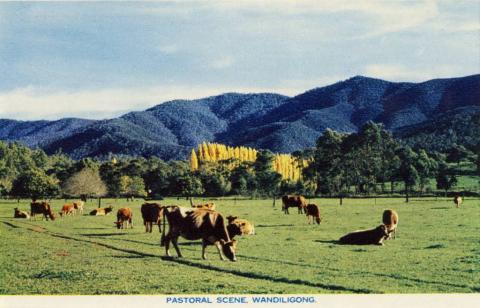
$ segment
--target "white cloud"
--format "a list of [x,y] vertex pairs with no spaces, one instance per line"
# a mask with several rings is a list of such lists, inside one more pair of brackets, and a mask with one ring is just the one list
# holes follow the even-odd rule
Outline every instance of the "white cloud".
[[[459,67],[450,65],[440,65],[426,69],[422,69],[395,64],[373,64],[371,65],[367,65],[362,73],[364,75],[371,77],[383,79],[391,81],[400,81],[419,82],[437,78],[450,78],[452,77],[468,75],[468,73],[461,71]],[[476,72],[472,72],[473,75]]]
[[196,99],[220,94],[228,92],[251,93],[273,92],[286,95],[298,94],[303,89],[291,88],[283,88],[239,87],[235,88],[222,86],[218,87],[184,86],[160,86],[145,88],[114,88],[99,90],[88,90],[67,92],[63,91],[54,92],[32,87],[21,88],[6,92],[0,93],[0,118],[18,119],[23,120],[56,119],[64,117],[79,117],[95,119],[100,119],[114,117],[135,110],[142,110],[173,99]]
[[178,52],[179,48],[178,45],[174,44],[169,44],[165,45],[162,45],[158,47],[158,49],[161,53],[166,54],[173,54],[177,52]]
[[211,68],[218,69],[224,69],[232,66],[234,63],[235,62],[233,57],[228,55],[224,55],[215,59],[209,63],[209,65]]

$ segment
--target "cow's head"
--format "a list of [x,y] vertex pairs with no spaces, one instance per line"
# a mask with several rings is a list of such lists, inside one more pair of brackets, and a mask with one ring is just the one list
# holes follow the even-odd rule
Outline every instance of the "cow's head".
[[236,243],[235,239],[227,242],[223,240],[220,240],[221,244],[223,253],[229,260],[234,262],[237,261],[235,253]]
[[384,237],[388,237],[389,236],[389,232],[388,227],[384,224],[381,225],[376,228],[376,229],[379,233],[381,235]]
[[239,217],[233,216],[229,216],[227,217],[226,217],[228,221],[229,225],[230,224]]
[[114,223],[117,227],[117,229],[121,229],[122,225],[122,222],[118,221],[114,222]]
[[319,216],[315,218],[318,225],[319,223],[320,225],[321,219]]

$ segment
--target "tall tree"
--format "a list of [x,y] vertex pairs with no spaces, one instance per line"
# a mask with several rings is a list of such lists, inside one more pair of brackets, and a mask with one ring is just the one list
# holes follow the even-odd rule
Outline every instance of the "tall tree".
[[10,193],[12,196],[16,196],[18,198],[27,197],[32,199],[32,201],[36,201],[37,199],[46,197],[50,198],[56,196],[59,190],[58,180],[50,176],[46,175],[44,171],[40,169],[36,168],[31,169],[23,172],[13,181],[12,186]]
[[77,196],[86,201],[90,197],[101,197],[107,195],[107,188],[101,178],[98,170],[96,169],[85,168],[71,176],[65,183],[62,190],[64,194],[71,196]]
[[399,178],[404,182],[405,190],[406,202],[409,203],[409,196],[413,188],[417,182],[419,177],[417,169],[415,168],[415,164],[417,157],[416,153],[409,147],[400,148],[397,153],[400,160],[400,164],[399,168],[398,173]]

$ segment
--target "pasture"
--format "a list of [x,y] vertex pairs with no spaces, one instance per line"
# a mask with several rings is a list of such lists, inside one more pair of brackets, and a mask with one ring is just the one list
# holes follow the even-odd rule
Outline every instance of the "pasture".
[[[479,239],[480,215],[480,200],[467,198],[460,209],[455,208],[451,199],[434,198],[414,199],[406,205],[403,198],[385,199],[346,199],[341,207],[336,199],[322,199],[310,200],[319,205],[323,220],[321,225],[307,225],[305,215],[298,215],[296,209],[290,209],[290,215],[283,215],[280,200],[274,209],[271,200],[214,200],[218,211],[225,215],[235,215],[249,220],[255,224],[256,235],[238,237],[237,262],[221,261],[214,246],[207,247],[208,260],[201,260],[201,242],[189,242],[180,238],[180,245],[184,258],[167,258],[163,247],[159,247],[160,235],[155,225],[153,233],[145,233],[140,211],[141,199],[134,202],[109,199],[102,202],[103,206],[114,205],[114,212],[106,217],[80,216],[66,217],[52,221],[12,219],[14,207],[29,211],[29,201],[0,201],[0,238],[2,250],[0,258],[0,294],[191,294],[214,293],[224,294],[261,293],[463,293],[480,292],[480,243]],[[387,240],[384,246],[361,246],[339,245],[334,242],[343,235],[354,230],[372,228],[380,224],[383,209],[394,208],[399,214],[399,226],[396,240]],[[134,210],[134,229],[118,230],[114,225],[117,208],[129,206]],[[162,204],[188,205],[187,200],[165,199]],[[57,214],[64,200],[54,200],[50,203]],[[96,207],[96,203],[87,202],[85,214]],[[173,246],[170,251],[176,256]]]

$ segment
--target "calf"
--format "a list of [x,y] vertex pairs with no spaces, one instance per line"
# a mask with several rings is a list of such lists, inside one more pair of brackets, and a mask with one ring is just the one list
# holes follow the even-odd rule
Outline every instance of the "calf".
[[[133,221],[132,223],[133,214],[131,209],[127,207],[128,208],[120,208],[117,212],[117,221],[114,223],[117,225],[117,229],[121,229],[128,228],[129,224],[132,229],[133,227]],[[125,222],[126,223],[126,227],[124,227]]]
[[396,237],[396,233],[398,225],[399,218],[397,212],[391,209],[388,209],[383,212],[382,223],[386,226],[389,233],[388,240],[390,237],[393,232],[393,236],[394,240]]
[[14,211],[14,218],[24,218],[29,219],[30,217],[30,216],[26,211],[22,211],[17,208],[15,208]]
[[315,220],[318,223],[316,224],[320,224],[321,220],[320,216],[320,212],[318,206],[314,204],[308,204],[305,209],[305,211],[307,218],[308,224],[309,224]]
[[108,207],[102,208],[98,208],[91,211],[89,214],[93,216],[103,216],[107,215],[111,212],[113,211],[113,207],[111,205]]
[[387,238],[389,234],[386,226],[383,224],[374,229],[362,231],[356,231],[348,234],[340,238],[339,242],[343,244],[365,245],[372,244],[379,245],[383,245],[383,241]]
[[282,210],[283,210],[285,214],[289,214],[288,208],[291,207],[297,207],[299,212],[297,213],[302,214],[307,204],[306,200],[303,196],[299,195],[286,195],[282,197]]
[[248,221],[244,219],[240,219],[237,217],[232,216],[228,216],[227,219],[228,221],[227,230],[231,239],[232,239],[237,235],[253,235],[255,234],[254,225]]
[[74,215],[75,213],[75,209],[74,204],[65,204],[64,206],[63,204],[62,210],[59,212],[60,216],[61,217],[69,215]]
[[29,205],[31,205],[31,210],[30,215],[31,219],[35,219],[35,215],[37,214],[41,214],[43,215],[42,220],[45,219],[48,221],[48,219],[55,220],[55,216],[51,209],[50,205],[46,202],[44,201],[42,202],[33,202]]
[[210,203],[194,205],[192,205],[193,208],[204,209],[211,210],[215,210],[215,204],[211,202]]
[[457,208],[459,208],[463,201],[461,196],[455,196],[453,200],[455,205],[456,205]]
[[[224,260],[223,253],[230,261],[236,261],[235,248],[235,241],[231,240],[227,230],[225,220],[221,214],[215,211],[200,209],[188,209],[175,206],[169,206],[163,211],[164,219],[163,223],[164,225],[161,242],[161,246],[165,246],[167,256],[170,256],[169,249],[170,242],[172,242],[177,253],[178,257],[183,257],[177,243],[179,235],[188,240],[193,240],[202,239],[202,258],[206,260],[206,255],[205,250],[207,245],[214,244],[217,248],[221,259]],[[165,235],[165,218],[168,220],[169,226],[168,234]]]
[[152,232],[152,228],[153,224],[157,224],[159,229],[159,232],[161,232],[161,222],[163,214],[164,207],[157,203],[146,203],[142,204],[141,209],[142,216],[146,230],[145,232]]

